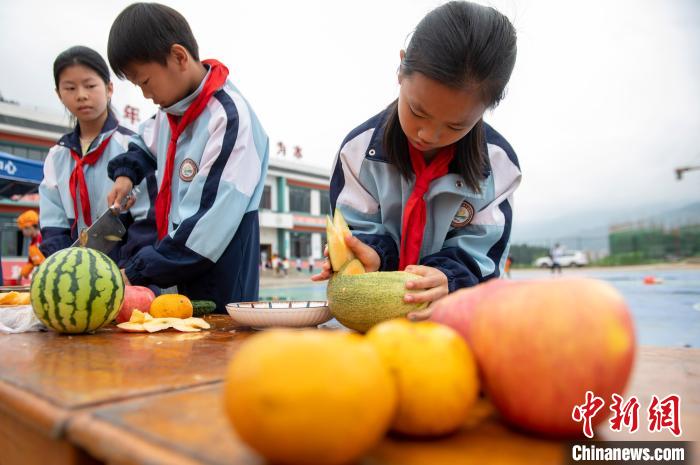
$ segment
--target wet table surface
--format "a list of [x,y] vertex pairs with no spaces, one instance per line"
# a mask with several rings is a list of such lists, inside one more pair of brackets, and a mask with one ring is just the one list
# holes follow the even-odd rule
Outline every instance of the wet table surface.
[[0,335],[0,464],[42,465],[47,464],[93,464],[98,462],[66,438],[66,429],[70,421],[80,412],[126,400],[221,382],[228,360],[249,332],[234,332],[234,324],[228,316],[207,317],[213,329],[197,333],[166,332],[149,334],[126,333],[112,326],[90,335],[69,336],[46,332]]
[[[221,389],[226,367],[232,355],[250,332],[236,330],[228,316],[208,317],[214,329],[197,333],[168,332],[149,334],[124,333],[112,328],[87,336],[68,336],[51,333],[28,333],[0,337],[0,439],[11,440],[17,452],[6,463],[45,463],[46,454],[51,453],[51,463],[59,463],[238,464],[262,463],[262,459],[239,441],[223,415]],[[360,462],[366,464],[482,463],[562,463],[564,456],[563,444],[517,433],[504,426],[489,403],[482,399],[465,425],[456,435],[433,441],[410,441],[389,437]],[[700,349],[640,347],[631,383],[624,397],[636,395],[645,409],[652,394],[662,397],[674,392],[682,397],[683,440],[700,440]],[[641,429],[633,436],[600,427],[596,437],[603,439],[662,440],[674,439],[668,432],[649,434],[642,416]],[[39,438],[46,438],[44,454],[33,461],[28,458],[39,446]]]
[[[164,394],[105,407],[80,415],[67,431],[70,439],[100,459],[110,463],[191,464],[256,464],[265,462],[238,439],[224,416],[222,384],[218,383],[198,388]],[[502,423],[490,403],[482,398],[459,433],[444,438],[430,441],[407,440],[389,436],[359,463],[367,465],[388,464],[450,464],[483,463],[554,464],[564,463],[566,451],[563,442],[538,438],[511,430]],[[682,397],[682,440],[700,439],[700,350],[642,347],[640,351],[632,382],[624,397],[636,395],[645,407],[652,394],[662,397],[674,392]],[[605,422],[597,429],[597,439],[618,440],[674,440],[669,430],[649,434],[642,414],[640,421],[642,428],[633,435],[626,432],[613,433]]]
[[207,317],[212,326],[211,330],[194,333],[166,332],[150,333],[126,333],[113,326],[90,335],[63,335],[52,332],[35,332],[0,336],[0,381],[37,396],[60,408],[73,409],[164,391],[184,388],[219,381],[223,378],[226,365],[238,345],[250,332],[232,332],[234,324],[228,316]]

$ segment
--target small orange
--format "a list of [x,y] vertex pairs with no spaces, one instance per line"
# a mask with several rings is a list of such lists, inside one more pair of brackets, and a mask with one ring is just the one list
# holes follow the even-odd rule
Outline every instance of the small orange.
[[151,303],[149,312],[152,317],[157,318],[189,318],[193,316],[193,307],[189,298],[183,295],[175,294],[164,294],[155,298]]

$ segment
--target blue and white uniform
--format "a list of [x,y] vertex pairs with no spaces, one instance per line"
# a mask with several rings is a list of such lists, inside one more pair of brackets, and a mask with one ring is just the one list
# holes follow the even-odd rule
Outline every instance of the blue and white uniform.
[[[508,142],[490,126],[484,124],[489,171],[481,183],[481,193],[472,192],[458,173],[455,161],[450,166],[448,174],[433,181],[425,195],[427,216],[420,256],[419,264],[437,268],[447,276],[450,293],[501,275],[508,253],[513,211],[513,193],[520,183],[521,175],[518,159]],[[404,207],[413,189],[414,177],[406,180],[388,159],[382,147],[384,123],[388,114],[386,109],[352,131],[342,143],[333,168],[330,190],[332,208],[338,207],[346,219],[354,235],[377,251],[381,259],[381,271],[390,271],[398,268]]]
[[[269,154],[268,138],[251,107],[228,79],[224,86],[216,91],[201,114],[188,125],[177,141],[172,182],[172,196],[167,235],[155,245],[143,248],[126,264],[125,273],[133,284],[155,284],[162,287],[177,286],[178,292],[194,299],[215,300],[218,311],[225,311],[225,303],[257,300],[259,283],[259,240],[258,207],[264,186]],[[162,110],[141,125],[139,132],[148,147],[145,151],[136,146],[110,164],[110,178],[126,176],[136,183],[158,166],[158,186],[162,185],[162,179],[171,132],[167,114],[182,115],[201,91],[206,81],[206,76],[197,90],[179,102]]]
[[[80,194],[77,190],[79,212],[75,212],[69,181],[76,163],[70,153],[70,149],[83,156],[78,125],[74,131],[63,136],[55,146],[51,148],[44,163],[44,177],[39,187],[40,225],[43,238],[40,249],[44,255],[48,256],[71,245],[77,238],[80,231],[87,226],[80,207]],[[108,165],[111,160],[123,153],[131,146],[138,147],[145,147],[139,136],[128,129],[119,125],[115,116],[110,112],[100,133],[91,144],[86,155],[98,148],[107,137],[112,136],[100,158],[92,165],[82,167],[89,195],[91,217],[94,222],[108,209],[107,196],[114,183],[108,178]],[[121,214],[120,218],[127,228],[127,234],[109,255],[122,267],[127,259],[143,247],[154,243],[156,239],[154,202],[156,194],[156,177],[152,175],[143,179],[138,186],[137,200],[129,212]],[[77,224],[73,227],[77,215]]]

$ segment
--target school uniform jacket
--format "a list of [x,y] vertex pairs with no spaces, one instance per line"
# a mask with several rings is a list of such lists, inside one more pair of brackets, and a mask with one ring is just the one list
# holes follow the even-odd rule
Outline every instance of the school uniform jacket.
[[[50,150],[44,163],[44,177],[39,187],[40,225],[43,240],[39,247],[44,255],[48,256],[71,245],[77,238],[80,231],[87,226],[81,208],[79,189],[76,189],[79,212],[75,212],[70,190],[70,177],[76,163],[70,153],[71,149],[82,156],[79,126],[74,131],[65,135]],[[92,165],[82,167],[89,195],[91,217],[94,223],[108,208],[107,197],[114,183],[108,178],[108,165],[110,161],[124,152],[128,146],[144,146],[140,137],[128,129],[119,125],[115,116],[110,112],[101,132],[91,144],[88,153],[96,149],[107,137],[111,138],[100,158]],[[156,177],[152,175],[143,179],[139,184],[136,203],[129,211],[120,215],[121,220],[127,228],[127,234],[122,240],[109,254],[121,267],[129,257],[146,245],[154,243],[156,239],[154,202],[156,191]],[[77,225],[73,226],[77,214]]]
[[[481,184],[481,193],[476,193],[467,187],[453,162],[450,166],[448,174],[433,181],[425,195],[427,218],[420,255],[419,264],[437,268],[447,276],[450,292],[499,276],[502,272],[508,253],[512,220],[513,192],[520,183],[521,174],[517,157],[508,142],[490,126],[484,124],[489,167],[487,175]],[[381,271],[398,270],[403,209],[413,189],[415,177],[406,180],[388,159],[382,147],[384,123],[388,114],[386,109],[353,130],[342,143],[333,168],[330,191],[332,209],[338,207],[345,217],[354,235],[377,251],[381,259]]]
[[[177,286],[179,292],[193,299],[215,300],[218,311],[225,311],[225,304],[236,301],[257,300],[259,274],[259,239],[258,210],[268,164],[269,142],[266,134],[252,109],[233,84],[227,80],[223,87],[214,93],[204,110],[185,130],[178,139],[172,182],[172,197],[167,235],[155,245],[143,248],[126,264],[125,273],[133,284],[153,283],[162,287]],[[204,86],[205,79],[196,91],[173,106],[163,109],[141,125],[139,131],[148,148],[144,150],[138,145],[130,146],[129,151],[109,164],[110,177],[126,176],[137,182],[157,167],[158,187],[162,182],[170,134],[167,114],[182,115]]]

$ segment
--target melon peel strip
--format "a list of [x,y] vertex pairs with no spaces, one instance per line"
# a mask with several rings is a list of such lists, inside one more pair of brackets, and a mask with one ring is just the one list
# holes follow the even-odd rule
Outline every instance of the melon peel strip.
[[145,313],[138,310],[134,310],[129,321],[116,325],[121,329],[128,332],[156,332],[172,328],[182,332],[198,332],[204,329],[210,329],[210,324],[201,318],[192,317],[184,319],[174,318],[153,318],[149,313]]

